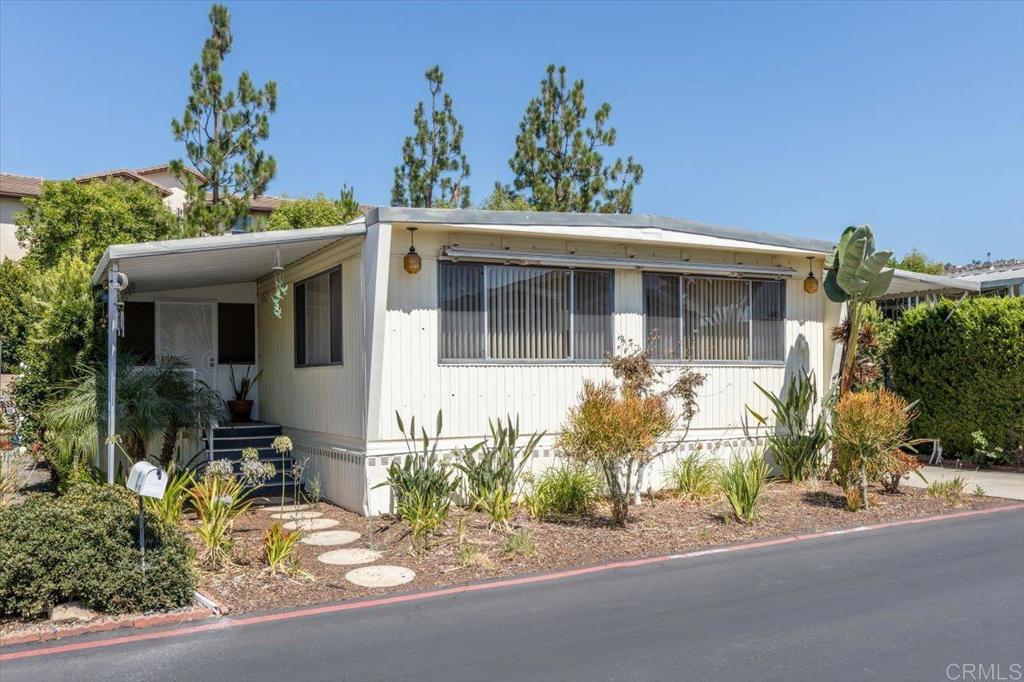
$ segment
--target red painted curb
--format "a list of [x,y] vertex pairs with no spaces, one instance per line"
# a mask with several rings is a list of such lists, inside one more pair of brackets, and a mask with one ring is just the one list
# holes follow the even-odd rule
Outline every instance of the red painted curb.
[[[157,625],[183,623],[213,616],[213,611],[208,608],[197,608],[189,611],[159,614],[148,616],[128,616],[95,623],[87,623],[73,627],[35,632],[8,637],[0,637],[0,647],[5,647],[34,642],[41,642],[112,630],[132,628],[144,628]],[[8,655],[0,655],[0,660],[6,660]]]
[[[148,633],[128,635],[107,639],[36,648],[0,655],[0,661],[4,661],[111,646],[118,644],[182,636],[225,628],[280,621],[338,612],[363,609],[429,599],[450,595],[475,592],[550,581],[626,568],[794,543],[834,536],[853,534],[909,525],[915,525],[1024,509],[1024,502],[985,509],[935,515],[871,525],[787,536],[678,554],[611,562],[588,567],[489,582],[460,585],[428,591],[360,601],[339,603],[316,607],[304,607],[277,613],[234,619],[223,619],[206,624]],[[5,639],[0,643],[8,645]]]

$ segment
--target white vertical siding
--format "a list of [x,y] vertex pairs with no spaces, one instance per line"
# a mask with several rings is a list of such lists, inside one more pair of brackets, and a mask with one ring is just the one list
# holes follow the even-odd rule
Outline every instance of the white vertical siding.
[[[412,416],[431,425],[438,410],[444,411],[444,436],[454,439],[481,437],[487,433],[487,419],[519,414],[523,430],[558,432],[569,408],[574,404],[585,379],[597,381],[610,378],[610,371],[603,366],[576,364],[536,365],[521,363],[448,365],[439,363],[438,334],[438,259],[433,256],[443,242],[525,248],[498,237],[420,231],[416,241],[423,255],[423,270],[415,276],[403,272],[401,258],[408,244],[396,233],[389,280],[381,403],[380,441],[368,449],[381,453],[402,451],[394,415]],[[745,363],[696,365],[707,378],[700,392],[700,410],[692,425],[691,438],[741,436],[746,404],[760,412],[768,409],[767,401],[754,386],[755,382],[776,393],[781,392],[787,375],[800,367],[814,371],[820,382],[823,371],[823,292],[810,296],[802,290],[802,275],[786,281],[785,364],[753,364]],[[640,342],[643,337],[642,275],[633,269],[615,271],[615,334]],[[693,260],[787,265],[801,273],[807,262],[801,258],[694,250],[685,254]],[[624,254],[623,246],[572,243],[579,253]],[[528,248],[564,252],[571,247],[563,241],[531,239]],[[679,250],[652,247],[627,251],[642,256],[679,256]]]
[[[273,279],[260,281],[257,317],[259,363],[264,372],[259,386],[262,419],[281,424],[292,433],[304,432],[305,437],[322,443],[362,446],[365,427],[362,303],[361,298],[361,238],[350,238],[326,248],[287,268],[282,275],[289,287],[280,319],[274,316],[272,305]],[[342,300],[343,364],[317,367],[294,367],[294,283],[339,265],[342,273]]]

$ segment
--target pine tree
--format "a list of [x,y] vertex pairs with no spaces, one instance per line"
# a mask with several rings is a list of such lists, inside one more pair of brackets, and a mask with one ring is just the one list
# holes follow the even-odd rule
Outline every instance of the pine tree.
[[578,212],[631,213],[633,188],[642,181],[643,167],[630,156],[624,161],[620,158],[610,165],[606,164],[599,149],[614,146],[616,139],[616,129],[607,125],[611,109],[610,103],[603,103],[594,114],[592,126],[588,124],[583,80],[575,80],[570,88],[565,65],[557,68],[552,64],[547,67],[547,76],[541,83],[540,96],[529,101],[516,140],[516,151],[509,164],[514,174],[513,187],[520,192],[527,192],[527,199],[536,210],[549,211]]
[[235,91],[225,91],[221,68],[224,57],[230,52],[232,43],[229,12],[225,6],[214,3],[209,14],[212,33],[204,44],[200,61],[191,68],[191,93],[181,121],[172,119],[171,128],[176,140],[185,142],[187,159],[206,179],[200,180],[186,170],[181,159],[171,161],[172,170],[186,185],[188,200],[186,219],[190,231],[196,234],[214,234],[222,232],[247,213],[249,199],[263,193],[276,171],[276,161],[256,146],[269,137],[269,115],[276,110],[277,90],[275,81],[269,81],[261,88],[255,87],[247,71],[241,73]]
[[415,135],[405,138],[402,149],[402,164],[394,168],[394,182],[391,202],[393,206],[467,208],[470,204],[470,187],[465,183],[470,174],[470,168],[462,149],[464,129],[454,115],[451,96],[447,93],[442,94],[444,75],[439,66],[435,65],[425,73],[431,95],[429,119],[423,101],[418,102],[414,112]]

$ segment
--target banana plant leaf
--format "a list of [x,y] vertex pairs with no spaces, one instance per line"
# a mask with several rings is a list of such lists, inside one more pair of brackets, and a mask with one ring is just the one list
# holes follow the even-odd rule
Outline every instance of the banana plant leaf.
[[830,300],[837,303],[843,303],[849,300],[849,295],[839,285],[837,279],[837,269],[830,269],[826,271],[823,284],[825,293]]
[[876,298],[886,292],[891,282],[893,271],[889,269],[882,272],[893,252],[886,251],[873,251],[874,240],[869,227],[861,226],[854,232],[839,260],[839,267],[837,271],[837,284],[850,295],[862,299]]

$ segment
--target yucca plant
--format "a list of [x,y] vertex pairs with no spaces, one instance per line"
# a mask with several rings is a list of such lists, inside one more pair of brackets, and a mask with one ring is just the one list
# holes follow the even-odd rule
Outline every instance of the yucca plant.
[[761,451],[755,449],[748,456],[734,455],[719,473],[719,484],[728,501],[736,519],[743,523],[752,523],[757,519],[759,502],[768,485],[769,466]]
[[755,382],[756,388],[769,400],[772,410],[772,421],[747,406],[747,410],[760,426],[770,429],[766,437],[766,449],[787,481],[805,481],[813,476],[822,466],[822,451],[828,439],[827,422],[824,409],[815,414],[818,403],[818,394],[814,375],[802,371],[790,380],[782,396],[778,396]]
[[303,535],[300,531],[286,531],[280,523],[275,522],[267,530],[264,536],[264,552],[267,565],[267,570],[272,576],[281,573],[295,574],[297,567],[294,552],[296,545]]
[[229,558],[233,544],[230,535],[235,519],[249,508],[251,504],[246,487],[233,476],[205,476],[202,480],[194,485],[189,492],[198,520],[197,533],[202,541],[204,547],[201,558],[212,568],[219,568]]
[[145,507],[169,525],[176,526],[179,522],[183,514],[185,502],[190,499],[190,489],[194,486],[195,480],[192,471],[186,468],[177,468],[174,464],[166,470],[168,478],[166,487],[162,498],[143,497]]
[[718,491],[718,475],[720,466],[717,460],[704,456],[703,450],[699,449],[684,456],[669,470],[668,477],[670,482],[677,495],[687,501],[695,503],[701,503],[715,496]]
[[505,526],[511,514],[511,505],[518,492],[520,478],[524,469],[544,434],[536,433],[529,437],[524,445],[519,445],[520,429],[518,416],[514,422],[507,416],[505,422],[489,421],[491,440],[463,450],[454,465],[464,476],[464,487],[465,495],[470,507],[489,513],[493,526]]
[[414,544],[425,544],[429,534],[446,520],[459,482],[451,466],[438,456],[437,448],[442,428],[442,412],[437,413],[435,433],[432,439],[421,426],[421,438],[417,439],[415,417],[411,420],[408,432],[400,415],[396,411],[396,419],[408,453],[401,465],[394,461],[389,465],[386,481],[374,487],[390,486],[396,502],[396,512],[413,530]]

